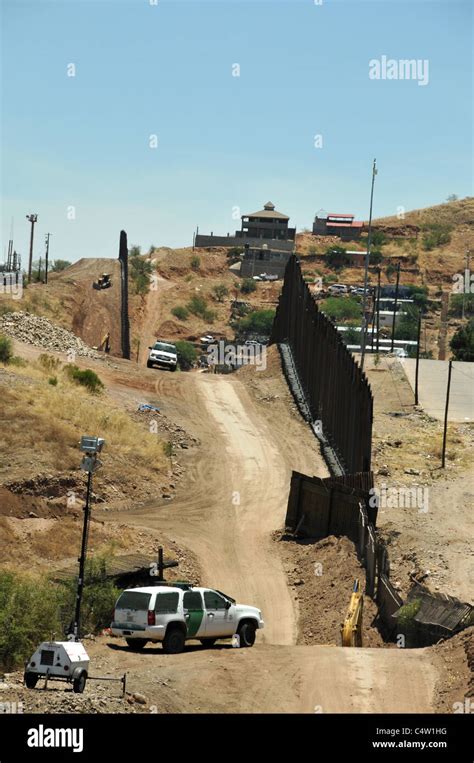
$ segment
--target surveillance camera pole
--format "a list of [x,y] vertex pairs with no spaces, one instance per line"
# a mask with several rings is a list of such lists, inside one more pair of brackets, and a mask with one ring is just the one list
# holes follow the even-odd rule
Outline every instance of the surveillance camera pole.
[[84,509],[84,517],[81,548],[81,554],[79,560],[79,573],[76,597],[75,612],[73,627],[74,641],[80,641],[80,619],[81,607],[84,583],[85,565],[87,550],[88,533],[90,516],[90,497],[92,482],[92,470],[88,472],[86,499]]
[[103,446],[104,440],[97,437],[88,437],[86,436],[81,438],[81,450],[85,453],[80,467],[88,473],[86,497],[84,509],[84,518],[82,535],[81,550],[79,561],[79,571],[77,587],[74,620],[72,626],[72,635],[75,642],[80,641],[80,623],[82,598],[84,586],[85,566],[87,551],[88,534],[90,517],[90,501],[92,486],[92,474],[101,465],[101,461],[97,457]]

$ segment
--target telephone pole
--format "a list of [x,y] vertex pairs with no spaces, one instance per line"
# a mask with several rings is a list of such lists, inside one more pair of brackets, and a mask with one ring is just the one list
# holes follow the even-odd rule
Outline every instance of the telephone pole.
[[48,280],[48,273],[49,253],[49,241],[50,237],[52,234],[48,232],[45,236],[45,284],[47,284]]
[[28,275],[28,284],[31,282],[32,272],[33,243],[34,237],[34,226],[38,219],[38,215],[33,213],[25,217],[31,223],[30,242],[29,256]]
[[368,232],[367,248],[365,260],[364,289],[362,317],[361,334],[361,354],[360,367],[363,371],[364,365],[366,338],[366,314],[365,316],[367,301],[368,273],[371,241],[372,229],[372,215],[373,199],[375,175],[377,174],[376,159],[373,160],[371,192],[370,201],[369,227]]

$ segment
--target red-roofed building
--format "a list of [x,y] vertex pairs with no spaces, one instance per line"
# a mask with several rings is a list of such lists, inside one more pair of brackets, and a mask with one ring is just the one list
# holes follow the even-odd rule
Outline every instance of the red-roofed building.
[[354,215],[350,214],[330,213],[325,217],[321,217],[316,216],[313,225],[313,235],[329,235],[338,236],[342,239],[347,240],[355,239],[359,238],[363,227],[363,222],[354,220]]

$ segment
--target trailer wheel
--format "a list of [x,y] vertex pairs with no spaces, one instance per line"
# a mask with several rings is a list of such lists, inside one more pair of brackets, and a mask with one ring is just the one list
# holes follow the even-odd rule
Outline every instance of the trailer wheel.
[[34,689],[36,685],[39,678],[40,677],[36,674],[30,671],[26,671],[24,675],[24,680],[26,687],[30,689]]
[[80,675],[73,679],[73,691],[76,693],[83,693],[86,685],[87,674],[84,670]]

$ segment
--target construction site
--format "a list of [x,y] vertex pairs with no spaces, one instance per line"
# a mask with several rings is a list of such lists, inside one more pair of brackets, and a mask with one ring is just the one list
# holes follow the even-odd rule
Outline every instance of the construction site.
[[[19,312],[11,296],[3,301],[0,332],[11,338],[15,361],[1,365],[2,400],[15,424],[4,432],[1,498],[1,570],[61,584],[76,579],[85,485],[78,463],[77,441],[88,429],[105,438],[103,464],[94,479],[88,557],[101,559],[113,590],[144,583],[160,547],[169,561],[166,578],[213,586],[261,609],[266,623],[252,650],[236,650],[224,641],[208,652],[190,642],[182,655],[162,655],[159,644],[150,643],[138,654],[110,633],[107,622],[94,632],[82,634],[95,668],[112,676],[127,670],[127,694],[109,701],[110,687],[96,683],[77,696],[57,687],[32,691],[23,686],[23,675],[5,646],[2,700],[22,704],[25,712],[163,712],[240,712],[417,713],[444,712],[472,697],[472,518],[467,481],[473,436],[471,420],[449,420],[446,467],[439,465],[444,423],[416,405],[403,358],[367,355],[365,371],[320,307],[303,275],[308,266],[304,255],[290,258],[282,284],[259,284],[249,298],[253,310],[276,308],[267,345],[265,370],[249,364],[230,374],[196,366],[177,374],[146,368],[147,348],[158,337],[197,345],[209,319],[196,317],[192,329],[175,321],[169,309],[189,283],[211,292],[217,280],[229,282],[228,296],[217,305],[214,334],[230,338],[228,321],[240,282],[225,253],[201,251],[199,271],[187,265],[193,252],[159,250],[141,259],[154,265],[145,294],[136,295],[132,279],[123,279],[129,260],[126,236],[121,234],[118,260],[82,260],[43,282],[27,283]],[[68,371],[71,366],[96,372],[101,387],[93,392],[80,387]],[[382,484],[396,485],[396,498],[408,494],[427,501],[387,502]],[[27,455],[38,438],[45,443],[34,459]],[[254,677],[251,697],[246,689],[249,668]]]

